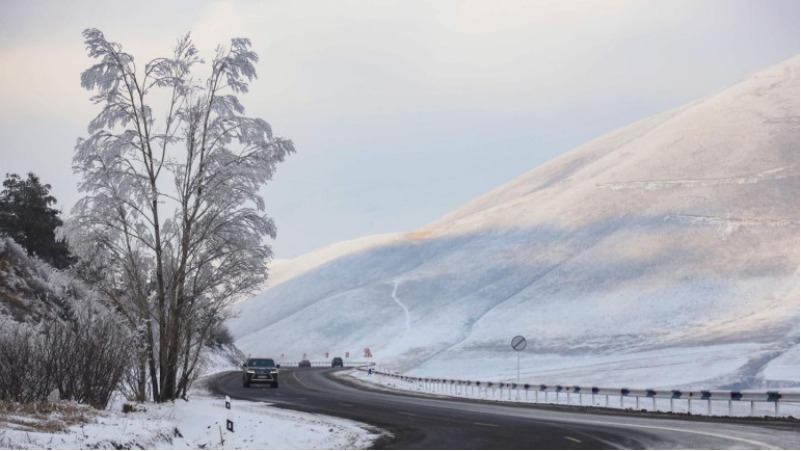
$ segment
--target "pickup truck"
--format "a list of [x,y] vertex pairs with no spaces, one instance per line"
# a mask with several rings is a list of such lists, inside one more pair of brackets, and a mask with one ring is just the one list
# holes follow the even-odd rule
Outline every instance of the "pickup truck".
[[269,383],[274,388],[278,387],[278,369],[281,365],[276,365],[273,359],[269,358],[249,358],[242,366],[243,372],[242,377],[243,387],[248,388],[251,384],[260,383]]

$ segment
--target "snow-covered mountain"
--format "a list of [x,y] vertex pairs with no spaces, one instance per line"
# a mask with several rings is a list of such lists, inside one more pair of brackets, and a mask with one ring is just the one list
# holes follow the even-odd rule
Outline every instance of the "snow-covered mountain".
[[521,379],[547,383],[725,388],[798,387],[799,379],[799,58],[794,57],[721,91],[684,106],[635,123],[591,141],[507,183],[413,233],[372,237],[334,246],[278,265],[279,280],[259,295],[234,305],[239,317],[229,322],[240,349],[256,354],[285,355],[296,361],[304,351],[314,358],[370,347],[379,363],[414,374],[504,379],[515,377],[516,356],[509,343],[514,334],[526,335],[530,344],[521,356]]

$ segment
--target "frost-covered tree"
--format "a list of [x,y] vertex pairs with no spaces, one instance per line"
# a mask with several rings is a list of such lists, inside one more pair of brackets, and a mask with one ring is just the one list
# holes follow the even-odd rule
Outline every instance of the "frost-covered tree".
[[99,269],[97,286],[120,307],[141,337],[138,388],[140,397],[147,391],[159,402],[180,396],[191,383],[200,348],[216,329],[226,303],[263,283],[272,249],[263,241],[276,233],[273,221],[264,212],[265,204],[258,191],[272,177],[278,163],[295,150],[290,140],[274,136],[267,121],[246,116],[237,95],[247,93],[249,82],[256,78],[256,57],[248,39],[234,38],[229,47],[217,47],[206,78],[195,78],[194,71],[204,65],[188,34],[178,41],[172,56],[154,59],[138,69],[132,57],[94,28],[83,32],[89,56],[98,62],[81,74],[82,87],[95,92],[92,101],[102,109],[88,126],[89,137],[78,140],[72,167],[82,178],[79,188],[85,195],[75,206],[64,230],[76,252]]

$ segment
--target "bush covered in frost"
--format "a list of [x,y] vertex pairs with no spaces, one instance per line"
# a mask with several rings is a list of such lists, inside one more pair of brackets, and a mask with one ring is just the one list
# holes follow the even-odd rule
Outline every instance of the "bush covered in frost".
[[11,239],[0,236],[0,305],[7,314],[0,314],[0,400],[29,403],[44,400],[57,390],[60,398],[88,404],[103,409],[131,363],[131,334],[118,314],[93,298],[93,293],[70,273],[56,270],[40,260],[30,257]]

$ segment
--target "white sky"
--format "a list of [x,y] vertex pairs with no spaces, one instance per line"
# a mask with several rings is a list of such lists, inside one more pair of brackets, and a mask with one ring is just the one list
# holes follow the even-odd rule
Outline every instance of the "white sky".
[[41,1],[1,0],[0,5],[0,174],[34,172],[51,185],[65,215],[79,196],[71,169],[73,146],[96,111],[78,82],[80,73],[90,65],[80,32],[87,27],[98,28],[142,62],[170,53],[177,37],[190,30],[201,52],[208,56],[216,45],[236,36],[250,37],[261,58],[257,67],[259,78],[243,101],[249,115],[265,118],[279,135],[293,139],[299,152],[280,167],[273,182],[265,189],[268,211],[278,224],[278,238],[273,244],[277,257],[291,257],[333,242],[371,234],[414,230],[477,196],[594,137],[644,117],[696,99],[799,52],[799,5],[797,0],[459,1]]

